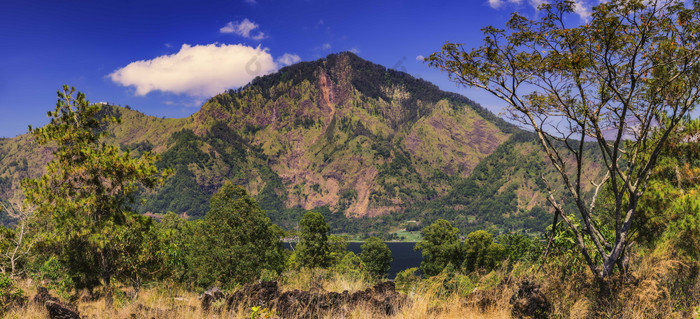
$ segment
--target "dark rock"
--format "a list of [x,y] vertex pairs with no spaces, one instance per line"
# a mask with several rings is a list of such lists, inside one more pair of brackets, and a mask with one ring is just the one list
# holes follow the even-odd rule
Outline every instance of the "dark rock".
[[527,280],[520,283],[518,291],[511,297],[510,302],[512,306],[511,315],[516,318],[533,318],[537,319],[542,318],[548,318],[551,309],[551,305],[544,295],[540,290],[540,286]]
[[49,313],[49,317],[52,319],[80,319],[80,316],[78,312],[69,308],[66,306],[58,302],[51,300],[45,301],[45,306]]
[[350,294],[347,290],[341,293],[333,292],[324,292],[320,289],[313,289],[309,291],[294,290],[281,293],[276,282],[264,282],[257,284],[244,286],[241,290],[235,292],[228,297],[227,302],[228,310],[242,305],[246,307],[257,306],[275,310],[277,315],[283,318],[314,318],[323,317],[326,313],[341,317],[351,309],[361,304],[365,304],[388,315],[395,314],[407,301],[406,297],[396,292],[393,282],[380,283],[372,288]]
[[259,306],[263,308],[271,308],[274,301],[278,299],[279,295],[278,283],[275,281],[265,281],[257,284],[247,284],[241,289],[235,292],[228,297],[226,303],[228,309],[242,304],[248,307]]
[[50,295],[49,290],[44,287],[40,286],[37,290],[37,294],[33,297],[32,302],[37,305],[42,306],[48,301],[53,301],[59,303],[61,303],[59,299]]
[[225,294],[217,287],[214,287],[206,291],[205,291],[201,297],[201,307],[204,312],[210,311],[213,303],[219,300],[226,298]]
[[365,303],[370,305],[375,309],[382,311],[387,315],[392,315],[398,312],[404,305],[407,301],[406,297],[396,292],[394,282],[387,281],[376,285],[363,291],[357,291],[350,296],[350,303],[356,306],[361,303]]

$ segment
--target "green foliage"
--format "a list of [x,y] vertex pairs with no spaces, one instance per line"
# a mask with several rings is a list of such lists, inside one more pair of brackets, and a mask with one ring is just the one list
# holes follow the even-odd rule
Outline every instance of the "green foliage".
[[348,243],[347,242],[347,238],[344,236],[328,235],[329,251],[330,251],[329,258],[330,262],[329,266],[334,265],[341,261],[342,258],[346,255]]
[[57,294],[65,299],[69,298],[74,285],[72,278],[63,264],[55,256],[51,256],[40,265],[36,272],[32,273],[35,281],[40,282],[48,289]]
[[4,273],[0,273],[0,316],[12,308],[22,306],[26,302],[26,298],[23,291],[15,285],[14,281],[8,276]]
[[435,293],[438,297],[447,297],[456,293],[464,297],[473,292],[474,288],[477,287],[468,276],[460,272],[451,263],[440,272],[440,273],[427,279],[425,283],[426,285],[434,287]]
[[369,237],[361,246],[361,250],[360,257],[362,261],[366,266],[370,274],[376,278],[380,278],[386,276],[390,268],[393,259],[391,256],[391,251],[386,244],[380,239],[376,237]]
[[364,280],[370,278],[371,275],[368,273],[366,264],[364,263],[362,259],[353,252],[347,252],[339,262],[335,266],[335,271],[344,276],[351,279],[358,280]]
[[162,183],[171,171],[166,169],[159,171],[154,164],[159,158],[148,151],[138,158],[132,157],[129,151],[121,152],[118,147],[100,142],[107,133],[104,129],[110,123],[120,122],[114,117],[99,117],[100,107],[89,103],[81,92],[74,96],[75,90],[64,85],[63,92],[58,92],[58,100],[55,111],[49,112],[50,123],[44,127],[30,130],[37,143],[41,145],[56,145],[52,161],[47,164],[45,174],[39,179],[28,179],[22,181],[27,203],[33,206],[40,226],[50,235],[46,244],[52,248],[43,251],[57,254],[61,263],[65,266],[77,288],[92,288],[100,285],[109,286],[119,264],[119,256],[125,253],[119,245],[120,237],[130,227],[127,221],[133,218],[130,206],[134,201],[134,195],[139,184],[152,188]]
[[116,256],[113,269],[115,278],[121,282],[129,284],[137,289],[145,282],[158,279],[162,279],[168,276],[167,270],[167,257],[164,253],[162,246],[166,244],[159,235],[152,218],[134,214],[130,214],[126,216],[124,227],[118,228],[119,232],[114,235],[115,250],[120,253]]
[[420,275],[417,274],[418,268],[414,267],[413,268],[409,268],[397,273],[395,280],[396,289],[407,294],[411,292],[418,283],[420,283],[421,279]]
[[479,230],[468,234],[464,242],[465,250],[465,258],[462,267],[467,272],[472,272],[478,270],[484,270],[489,271],[497,267],[505,257],[506,249],[503,245],[493,242],[493,235],[483,230]]
[[[667,242],[679,249],[681,253],[697,260],[700,256],[700,142],[697,138],[700,134],[700,119],[691,120],[686,117],[678,130],[671,133],[668,138],[668,142],[663,149],[644,196],[641,200],[639,208],[638,236],[640,242],[650,248],[663,242]],[[652,137],[657,139],[661,136],[657,133]]]
[[285,263],[285,256],[280,238],[265,213],[254,200],[246,192],[242,187],[226,182],[218,192],[211,198],[211,209],[205,217],[202,225],[203,236],[196,262],[199,286],[204,287],[219,283],[222,287],[229,288],[257,280],[261,275],[264,269],[279,273],[283,270]]
[[498,237],[499,242],[505,246],[505,256],[512,264],[519,261],[526,262],[534,262],[539,259],[543,248],[538,239],[519,233],[511,233],[507,234],[504,234]]
[[420,250],[423,257],[420,268],[423,273],[427,276],[433,276],[439,274],[449,264],[460,266],[464,259],[464,247],[459,237],[459,230],[451,226],[450,222],[440,219],[435,222],[423,230],[423,239],[415,245],[415,250]]
[[167,278],[180,283],[192,283],[196,281],[197,271],[195,268],[195,257],[200,248],[199,243],[203,242],[202,235],[202,220],[188,221],[169,211],[156,226],[156,231],[160,244],[160,252],[157,253],[164,257],[163,271]]
[[[560,222],[557,226],[557,231],[553,233],[552,242],[545,262],[559,270],[562,278],[573,275],[578,274],[586,269],[584,259],[578,245],[576,236],[570,227],[569,227]],[[574,216],[570,215],[570,220],[577,225],[580,225],[580,220]],[[547,229],[546,234],[552,233],[552,224]],[[589,242],[585,243],[590,246],[593,245]]]
[[300,231],[300,240],[295,249],[296,261],[300,267],[314,268],[315,267],[326,268],[330,266],[332,262],[331,249],[328,238],[329,227],[324,218],[321,214],[314,212],[308,212],[303,217],[299,223]]

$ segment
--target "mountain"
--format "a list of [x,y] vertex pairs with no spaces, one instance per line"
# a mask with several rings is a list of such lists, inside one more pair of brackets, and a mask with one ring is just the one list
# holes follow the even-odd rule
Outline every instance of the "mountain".
[[[548,215],[544,209],[543,187],[533,179],[547,168],[532,135],[502,120],[466,97],[443,91],[431,83],[364,60],[347,51],[315,61],[288,66],[273,74],[257,78],[245,87],[220,94],[205,102],[200,111],[184,119],[164,119],[148,116],[128,108],[106,105],[103,110],[121,116],[122,124],[110,128],[109,142],[138,153],[151,150],[161,155],[160,167],[173,167],[176,172],[159,190],[140,194],[146,200],[135,209],[143,213],[164,213],[169,211],[195,218],[207,213],[209,198],[226,179],[242,185],[256,198],[274,221],[284,227],[293,227],[304,211],[315,209],[324,213],[336,231],[361,232],[405,225],[408,220],[429,221],[439,218],[447,218],[464,228],[488,225],[501,228],[541,228]],[[13,197],[21,178],[37,176],[50,157],[50,148],[38,149],[28,134],[0,141],[0,198]]]

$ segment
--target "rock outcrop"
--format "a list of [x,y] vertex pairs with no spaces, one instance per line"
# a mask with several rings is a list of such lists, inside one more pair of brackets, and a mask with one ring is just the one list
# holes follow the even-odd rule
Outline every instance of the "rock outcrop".
[[262,282],[257,284],[249,284],[228,296],[226,303],[228,309],[234,309],[241,306],[246,308],[255,306],[274,310],[277,315],[283,318],[316,318],[328,313],[341,315],[359,306],[366,306],[376,311],[390,315],[397,313],[408,301],[407,297],[396,292],[394,282],[383,282],[365,290],[355,292],[351,294],[347,291],[339,292],[308,291],[296,290],[281,292],[276,282]]
[[538,284],[526,280],[520,283],[519,288],[510,299],[510,302],[512,306],[511,315],[515,318],[531,318],[536,319],[543,318],[547,318],[551,309],[551,305],[540,289]]
[[40,306],[44,306],[47,310],[51,319],[80,319],[80,315],[78,311],[71,306],[62,303],[58,298],[51,295],[48,290],[44,287],[39,287],[37,290],[37,294],[33,297],[32,302],[36,305]]

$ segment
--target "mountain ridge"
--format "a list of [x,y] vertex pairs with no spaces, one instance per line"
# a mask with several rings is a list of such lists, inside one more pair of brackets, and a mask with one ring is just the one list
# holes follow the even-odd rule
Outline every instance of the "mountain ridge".
[[[278,72],[257,78],[242,88],[225,92],[206,101],[200,110],[187,118],[161,119],[145,115],[137,111],[114,106],[105,106],[106,111],[120,113],[123,125],[110,127],[109,141],[137,153],[150,150],[162,155],[161,165],[175,168],[176,173],[160,190],[142,194],[147,202],[136,209],[142,212],[163,213],[170,211],[193,217],[203,216],[208,209],[208,197],[227,179],[244,186],[261,204],[276,222],[288,227],[303,210],[323,209],[343,223],[352,223],[347,218],[372,217],[398,220],[407,209],[447,195],[454,186],[469,178],[475,167],[521,130],[497,117],[466,97],[443,91],[429,82],[361,59],[355,54],[345,52],[310,62],[303,62],[282,68]],[[24,170],[9,169],[9,163],[18,159],[32,148],[30,138],[25,135],[0,142],[0,163],[5,167],[0,173],[0,189],[4,200],[17,185],[17,178],[37,175],[42,161],[35,161]]]

